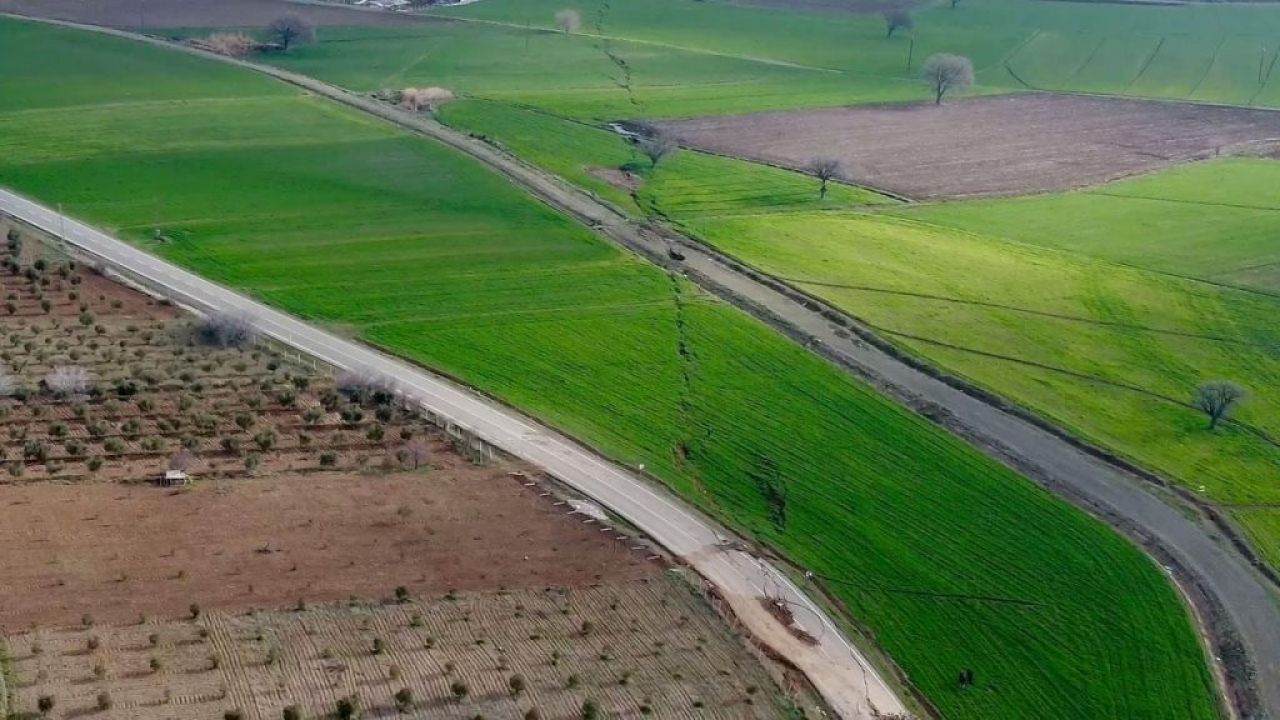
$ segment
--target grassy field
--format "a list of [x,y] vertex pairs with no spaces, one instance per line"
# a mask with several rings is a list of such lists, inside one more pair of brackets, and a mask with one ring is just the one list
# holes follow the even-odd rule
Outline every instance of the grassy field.
[[[1208,672],[1186,614],[1161,570],[1119,536],[750,319],[599,240],[460,156],[239,71],[185,62],[159,49],[104,39],[91,62],[70,51],[88,41],[82,34],[0,21],[0,60],[93,79],[96,99],[76,114],[10,102],[0,114],[16,154],[0,156],[0,181],[112,229],[156,252],[309,318],[345,327],[380,345],[463,378],[573,432],[626,463],[641,463],[700,506],[771,543],[830,581],[832,589],[948,718],[1213,718],[1217,715]],[[127,100],[136,77],[118,67],[161,66],[181,92],[171,101],[151,89],[143,102]],[[205,81],[218,89],[217,123],[210,123],[197,89]],[[115,113],[101,143],[84,113]],[[962,667],[976,670],[977,687],[961,691],[954,680]],[[785,513],[763,500],[769,489],[785,491]],[[262,129],[264,108],[276,108],[285,118]],[[0,78],[0,94],[12,99],[14,78]],[[151,241],[156,227],[170,240]]]
[[[599,0],[490,0],[437,13],[470,21],[398,28],[327,29],[319,44],[278,59],[278,63],[358,90],[439,83],[478,97],[525,103],[579,118],[660,117],[921,99],[927,94],[916,77],[923,59],[935,52],[959,53],[974,59],[981,93],[1029,89],[1065,90],[1280,107],[1280,73],[1274,72],[1280,50],[1280,6],[1222,4],[1170,7],[993,0],[967,0],[954,10],[944,2],[917,12],[914,41],[903,33],[887,39],[879,15],[787,12],[719,3],[676,0],[612,3]],[[556,11],[575,6],[584,18],[580,35],[553,32]],[[604,50],[627,63],[630,83]]]
[[[906,214],[916,219],[960,229],[991,234],[1029,244],[1069,251],[1132,266],[1280,295],[1280,245],[1275,239],[1280,233],[1280,196],[1273,190],[1280,182],[1280,164],[1272,160],[1238,158],[1186,165],[1152,175],[1078,192],[1008,200],[942,204],[913,208]],[[1070,223],[1053,223],[1051,232],[1046,232],[1045,218],[1072,218]]]
[[[465,100],[445,106],[440,116],[449,124],[497,139],[510,151],[629,210],[645,213],[660,213],[680,219],[730,213],[849,207],[889,203],[886,197],[859,188],[833,183],[825,200],[819,198],[817,180],[787,170],[696,152],[679,152],[662,162],[657,169],[627,141],[616,133],[533,110],[493,101]],[[625,167],[632,169],[640,185],[633,192],[607,182],[590,171]]]

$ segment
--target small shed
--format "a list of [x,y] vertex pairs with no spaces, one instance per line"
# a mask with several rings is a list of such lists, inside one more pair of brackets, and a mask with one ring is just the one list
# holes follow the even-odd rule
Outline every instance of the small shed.
[[182,470],[171,469],[165,471],[160,481],[161,486],[165,487],[169,487],[177,485],[185,485],[189,484],[190,480],[188,473]]

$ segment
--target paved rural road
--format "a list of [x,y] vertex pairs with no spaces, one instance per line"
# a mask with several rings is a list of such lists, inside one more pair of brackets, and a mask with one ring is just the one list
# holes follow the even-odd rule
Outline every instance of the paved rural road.
[[[849,334],[826,318],[840,313],[796,300],[793,293],[742,270],[706,248],[646,230],[594,196],[478,140],[433,121],[307,77],[274,68],[181,48],[188,52],[253,69],[356,108],[435,139],[480,160],[552,206],[597,229],[603,235],[662,264],[685,271],[703,287],[790,331],[897,397],[943,410],[951,427],[985,448],[1000,447],[1001,453],[1060,495],[1099,514],[1160,558],[1167,558],[1170,573],[1196,602],[1202,616],[1222,616],[1205,626],[1217,644],[1233,635],[1240,640],[1256,670],[1257,693],[1263,712],[1280,719],[1280,606],[1270,588],[1242,555],[1214,532],[1158,497],[1145,481],[1082,450],[1033,423],[968,394]],[[718,553],[705,521],[695,535],[680,535],[667,526],[698,519],[687,510],[657,518],[646,498],[655,497],[677,509],[679,504],[650,485],[583,451],[572,443],[412,367],[374,354],[396,377],[405,372],[429,380],[446,398],[426,398],[436,408],[441,399],[458,404],[441,406],[441,412],[478,431],[464,419],[481,409],[502,414],[522,429],[507,427],[496,438],[517,443],[513,453],[542,464],[537,458],[568,464],[571,477],[553,473],[594,497],[677,551],[704,563],[698,569],[714,581],[721,575],[732,575],[730,587],[739,593],[734,608],[748,622],[759,613],[759,605],[746,599],[778,574],[770,569],[752,570],[755,561],[741,553]],[[897,703],[880,678],[867,669],[859,682],[850,681],[867,663],[821,618],[826,663],[811,659],[802,667],[841,711],[865,712],[868,702],[889,713]],[[315,336],[303,347],[302,338],[289,335],[281,338],[332,362],[328,342],[348,353],[374,353],[273,313]],[[168,274],[182,271],[85,228],[141,268],[156,267]],[[809,603],[784,577],[779,583],[805,608]],[[677,263],[666,258],[674,241],[685,258]],[[837,669],[845,687],[823,671]],[[78,26],[138,39],[130,33]],[[159,39],[142,39],[168,48],[178,47]],[[247,303],[243,299],[210,285],[210,289]],[[771,627],[757,619],[751,628]]]
[[[719,590],[747,629],[802,670],[836,711],[849,720],[873,719],[877,713],[903,712],[902,703],[856,648],[845,639],[831,620],[784,574],[774,566],[726,543],[728,533],[653,483],[590,452],[569,439],[474,392],[390,356],[329,333],[206,280],[91,227],[9,191],[0,189],[0,209],[64,240],[112,267],[122,268],[173,299],[206,312],[248,314],[262,333],[340,368],[372,372],[393,379],[402,394],[496,446],[535,465],[616,513],[684,560]],[[818,640],[817,646],[801,642],[768,613],[759,601],[767,597],[784,599],[799,626]]]
[[[896,397],[942,409],[952,429],[987,449],[999,448],[1001,456],[1066,498],[1106,519],[1154,554],[1197,606],[1198,615],[1216,647],[1238,638],[1254,667],[1254,703],[1270,716],[1280,719],[1280,607],[1270,585],[1233,546],[1213,531],[1156,495],[1146,481],[1089,453],[1029,421],[960,390],[882,350],[857,339],[824,317],[824,313],[842,315],[851,326],[858,323],[831,307],[818,310],[699,244],[646,229],[592,194],[528,164],[480,140],[444,126],[429,117],[412,113],[309,77],[264,65],[188,50],[198,54],[250,68],[422,134],[476,158],[548,204],[578,219],[612,240],[658,263],[686,273],[704,288],[799,336]],[[869,674],[867,697],[884,712],[891,697],[880,678]],[[676,243],[684,259],[674,263],[667,252]]]

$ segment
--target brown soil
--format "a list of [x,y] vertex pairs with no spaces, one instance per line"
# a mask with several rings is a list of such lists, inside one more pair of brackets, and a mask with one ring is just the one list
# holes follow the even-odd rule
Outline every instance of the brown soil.
[[[0,549],[0,579],[0,629],[75,622],[86,612],[108,621],[183,614],[193,602],[209,608],[279,607],[296,603],[385,596],[400,584],[423,592],[576,585],[641,578],[656,571],[625,543],[587,524],[508,474],[525,468],[500,458],[479,466],[462,459],[454,441],[411,409],[372,398],[352,399],[337,391],[335,377],[265,347],[217,348],[194,342],[190,320],[175,309],[67,261],[30,229],[18,228],[21,250],[15,258],[5,245],[0,253],[0,368],[20,391],[0,400]],[[45,385],[52,368],[83,367],[93,388],[79,397],[60,397]],[[161,474],[182,454],[195,484],[173,490],[156,486]],[[0,221],[0,242],[11,227]]]
[[142,486],[45,484],[0,487],[0,546],[12,551],[0,554],[0,577],[5,578],[0,628],[10,632],[36,624],[76,624],[86,612],[103,621],[119,622],[147,616],[178,617],[194,602],[206,608],[286,607],[300,600],[319,602],[358,597],[386,597],[399,585],[424,594],[443,594],[450,589],[475,590],[581,585],[651,576],[658,568],[596,525],[588,525],[506,475],[503,468],[480,467],[436,455],[437,468],[430,472],[369,476],[323,474],[209,482],[178,490]]
[[842,162],[844,179],[915,198],[934,198],[1015,194],[1067,189],[1106,181],[1220,153],[1264,153],[1275,148],[1272,141],[1280,137],[1280,111],[1049,94],[1028,94],[947,101],[941,107],[930,104],[841,108],[692,119],[657,123],[689,146],[801,169],[818,156],[834,156]]
[[616,168],[600,167],[590,167],[586,169],[590,175],[604,181],[617,188],[629,192],[634,192],[640,189],[644,183],[643,178],[628,171]]
[[[644,705],[657,718],[785,718],[778,689],[749,650],[720,623],[706,602],[675,577],[657,576],[570,591],[543,589],[423,598],[409,603],[311,607],[305,610],[234,615],[206,612],[199,620],[38,630],[9,638],[17,711],[33,710],[42,694],[55,698],[55,719],[90,715],[101,720],[218,719],[235,707],[254,720],[277,720],[285,705],[298,704],[307,718],[331,717],[339,697],[357,696],[367,718],[391,716],[459,720],[481,717],[516,719],[535,706],[545,718],[577,718],[588,697],[598,703],[609,718],[638,718]],[[412,690],[413,708],[397,716],[392,695],[403,687]],[[108,692],[114,707],[105,713],[95,709],[99,693]],[[466,698],[455,699],[451,683],[465,684]],[[519,693],[512,693],[512,678],[519,676]]]
[[418,22],[441,22],[433,19],[401,13],[373,12],[291,3],[284,0],[0,0],[0,12],[128,29],[260,27],[285,14],[301,15],[320,25],[395,26]]

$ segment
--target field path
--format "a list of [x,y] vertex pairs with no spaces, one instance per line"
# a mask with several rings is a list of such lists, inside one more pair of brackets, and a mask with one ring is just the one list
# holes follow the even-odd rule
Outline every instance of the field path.
[[[545,202],[656,263],[682,272],[710,291],[737,304],[1038,481],[1053,492],[1101,517],[1148,550],[1196,605],[1197,618],[1232,681],[1236,707],[1280,717],[1280,607],[1271,587],[1232,543],[1146,480],[991,398],[971,393],[901,357],[855,319],[702,245],[637,223],[597,197],[480,141],[431,120],[289,71],[206,53],[130,33],[62,23],[144,41],[252,69],[384,119],[469,154]],[[779,649],[802,669],[844,718],[871,717],[871,708],[894,713],[902,706],[884,681],[798,588],[774,567],[744,552],[722,546],[720,530],[655,484],[603,460],[570,440],[476,394],[388,356],[328,334],[229,291],[12,193],[0,191],[0,207],[56,234],[64,221],[69,241],[207,308],[253,310],[266,333],[341,367],[368,366],[400,379],[407,393],[508,451],[544,468],[639,526],[724,590],[736,613],[758,637],[776,636],[777,626],[760,629],[756,598],[775,588],[807,612],[796,612],[796,621],[821,640],[816,650],[801,643]],[[680,261],[667,254],[679,246]]]

